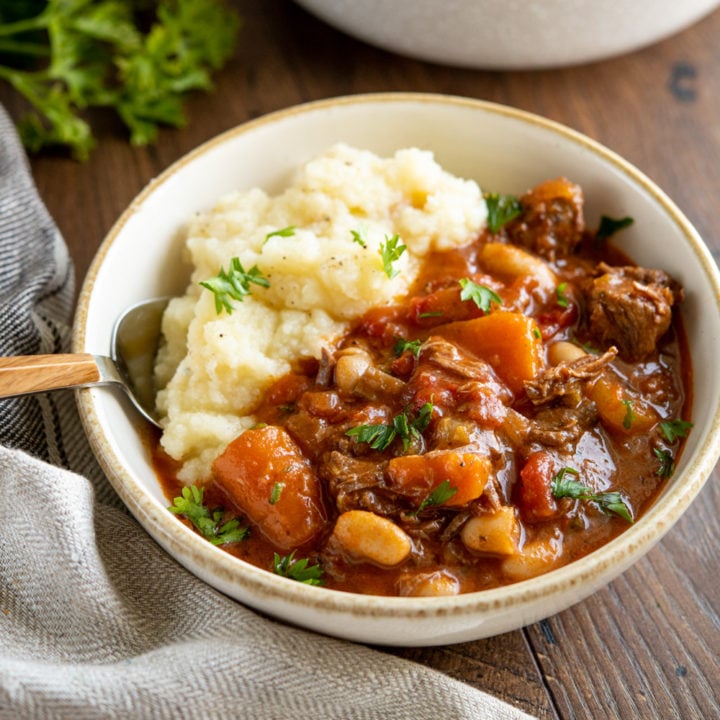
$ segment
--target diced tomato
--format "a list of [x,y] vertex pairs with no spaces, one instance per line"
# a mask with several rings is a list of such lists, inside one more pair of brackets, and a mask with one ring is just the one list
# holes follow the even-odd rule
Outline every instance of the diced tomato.
[[554,336],[558,331],[571,325],[577,320],[578,314],[578,309],[576,303],[570,302],[567,307],[563,307],[559,306],[539,315],[536,319],[541,332],[543,341],[546,341]]
[[552,494],[551,484],[555,473],[555,467],[553,457],[546,451],[538,451],[531,454],[520,472],[519,491],[519,508],[523,519],[529,522],[538,522],[552,518],[558,514],[557,504]]
[[311,380],[305,375],[301,375],[293,373],[289,373],[279,378],[270,388],[265,395],[264,404],[271,407],[292,404],[311,386]]
[[442,288],[428,294],[412,298],[409,304],[409,318],[417,325],[421,327],[432,327],[455,320],[464,320],[482,314],[474,303],[460,300],[461,289],[460,285],[450,287]]
[[412,352],[407,350],[393,361],[390,368],[392,375],[404,379],[409,378],[415,368],[416,360]]
[[467,416],[485,427],[498,428],[506,418],[507,408],[503,402],[501,394],[497,391],[498,385],[471,383],[470,388],[461,398],[467,403]]
[[216,460],[213,466],[214,481],[249,518],[272,543],[282,549],[296,548],[309,541],[323,529],[325,519],[322,507],[321,486],[308,461],[286,431],[278,426],[266,426],[248,430],[234,440]]
[[396,338],[407,336],[406,326],[407,310],[400,307],[378,307],[371,309],[362,316],[357,327],[358,332],[372,338],[379,338],[387,345],[394,343]]
[[441,416],[456,406],[457,382],[424,364],[416,370],[408,384],[408,405],[416,410],[429,402],[433,404],[435,413]]

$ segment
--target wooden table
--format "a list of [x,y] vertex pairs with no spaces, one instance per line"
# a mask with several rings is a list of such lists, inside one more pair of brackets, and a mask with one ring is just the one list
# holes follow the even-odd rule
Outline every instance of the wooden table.
[[[491,100],[532,111],[574,127],[625,156],[658,183],[688,215],[715,253],[720,253],[720,238],[716,217],[720,185],[720,11],[671,39],[624,57],[582,67],[549,71],[503,73],[453,69],[401,58],[359,43],[321,23],[287,0],[237,1],[244,22],[236,56],[217,79],[215,94],[194,96],[188,106],[188,126],[181,130],[164,130],[154,148],[130,148],[120,126],[107,117],[98,117],[99,145],[86,165],[54,155],[33,159],[32,167],[39,191],[70,247],[80,281],[101,240],[129,201],[147,182],[184,153],[214,135],[248,119],[301,102],[337,95],[393,90],[441,92]],[[720,717],[720,564],[718,560],[720,489],[716,470],[698,500],[658,547],[611,585],[568,610],[528,628],[486,640],[439,648],[392,650],[491,693],[540,718],[664,718],[705,719]],[[7,87],[0,87],[0,102],[18,117],[24,106]]]

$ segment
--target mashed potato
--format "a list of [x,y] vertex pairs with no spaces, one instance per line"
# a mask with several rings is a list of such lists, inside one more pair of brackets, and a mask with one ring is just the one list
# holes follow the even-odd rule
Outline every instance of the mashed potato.
[[[486,224],[486,206],[476,182],[459,179],[444,171],[429,152],[407,148],[386,159],[340,143],[302,168],[292,186],[273,198],[258,188],[224,196],[213,209],[194,218],[189,224],[186,245],[194,270],[186,295],[172,301],[163,320],[164,343],[157,361],[158,401],[163,427],[162,446],[170,456],[182,462],[181,479],[188,484],[208,477],[212,461],[230,441],[254,424],[253,409],[265,390],[301,357],[317,356],[347,330],[349,322],[372,307],[389,303],[406,292],[417,274],[422,259],[429,251],[450,249],[468,244]],[[213,293],[199,285],[229,267],[232,259],[237,257],[246,271],[256,266],[270,284],[267,288],[254,284],[242,302],[233,301],[233,312],[217,312]],[[407,249],[392,265],[393,278],[384,269],[381,249],[395,234]]]

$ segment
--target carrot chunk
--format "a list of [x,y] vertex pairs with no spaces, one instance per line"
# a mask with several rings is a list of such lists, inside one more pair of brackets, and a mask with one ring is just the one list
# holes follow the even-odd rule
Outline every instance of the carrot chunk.
[[542,366],[541,342],[537,326],[534,320],[520,313],[510,312],[496,312],[470,320],[453,322],[434,329],[435,333],[456,344],[489,363],[514,394],[523,391],[525,381],[533,379]]
[[389,461],[386,472],[390,486],[397,491],[420,501],[424,499],[444,481],[448,481],[449,487],[455,489],[455,493],[441,504],[445,506],[461,506],[481,496],[487,483],[491,467],[488,459],[477,454],[448,451],[440,451],[417,455],[398,456]]
[[300,449],[284,429],[274,426],[266,426],[246,431],[230,443],[222,455],[217,458],[213,466],[214,480],[270,541],[282,549],[295,548],[312,539],[323,527],[325,521],[322,506],[320,483]]
[[659,420],[658,414],[650,404],[629,389],[624,387],[620,380],[607,371],[598,378],[589,390],[589,396],[596,403],[600,419],[607,428],[618,433],[628,435],[647,433]]

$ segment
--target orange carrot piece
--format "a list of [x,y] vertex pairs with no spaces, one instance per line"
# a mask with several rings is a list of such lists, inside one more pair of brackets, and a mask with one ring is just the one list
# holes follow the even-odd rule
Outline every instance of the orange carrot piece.
[[619,379],[613,378],[611,374],[606,372],[598,378],[590,388],[588,394],[597,406],[598,413],[603,424],[611,430],[625,435],[642,434],[647,433],[659,420],[658,414],[652,406],[636,394],[625,388]]
[[420,455],[399,456],[389,461],[386,471],[390,487],[419,501],[424,499],[443,482],[447,480],[450,487],[456,489],[455,493],[441,505],[448,506],[461,506],[481,496],[487,483],[491,467],[488,459],[478,454],[449,451],[439,451]]
[[470,320],[454,322],[435,328],[435,333],[465,349],[491,365],[499,376],[508,386],[512,392],[517,394],[523,391],[525,381],[533,379],[543,365],[540,334],[534,320],[520,313],[510,312],[494,312],[488,315]]
[[230,443],[222,455],[217,458],[213,466],[214,480],[269,540],[282,549],[296,548],[308,541],[322,529],[325,521],[322,505],[320,484],[298,446],[284,429],[272,425],[248,430]]

